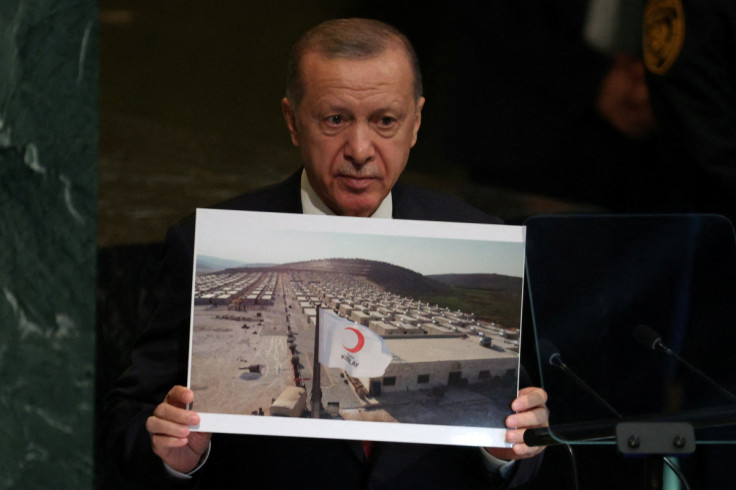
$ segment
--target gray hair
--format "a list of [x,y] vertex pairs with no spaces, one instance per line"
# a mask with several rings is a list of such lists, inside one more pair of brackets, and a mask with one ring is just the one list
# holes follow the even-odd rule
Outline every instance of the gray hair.
[[418,59],[415,50],[405,35],[395,28],[381,21],[371,19],[352,18],[328,20],[314,27],[304,34],[292,47],[289,59],[286,92],[286,97],[296,108],[301,101],[304,91],[300,62],[308,52],[316,51],[328,58],[360,59],[378,56],[397,43],[404,48],[410,62],[414,80],[414,94],[417,101],[422,95],[423,91]]

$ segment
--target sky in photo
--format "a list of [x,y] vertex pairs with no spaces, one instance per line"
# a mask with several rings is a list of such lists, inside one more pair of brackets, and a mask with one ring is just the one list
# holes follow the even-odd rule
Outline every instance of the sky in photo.
[[204,255],[254,264],[280,264],[318,259],[341,258],[355,258],[380,261],[407,268],[424,275],[458,273],[493,273],[518,277],[523,276],[524,243],[515,237],[523,237],[519,227],[409,221],[293,215],[223,211],[200,210],[197,219],[196,252],[198,256]]

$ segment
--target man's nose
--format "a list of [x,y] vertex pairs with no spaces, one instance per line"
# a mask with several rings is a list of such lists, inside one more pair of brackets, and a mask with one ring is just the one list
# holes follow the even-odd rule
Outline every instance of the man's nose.
[[373,141],[373,133],[369,127],[364,124],[356,123],[350,126],[345,133],[346,139],[345,138],[344,152],[345,158],[356,166],[361,167],[373,159],[375,152]]

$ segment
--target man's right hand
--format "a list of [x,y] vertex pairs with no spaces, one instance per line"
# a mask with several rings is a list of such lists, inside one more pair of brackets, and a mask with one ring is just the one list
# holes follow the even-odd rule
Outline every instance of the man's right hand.
[[204,453],[208,449],[211,433],[192,432],[188,426],[197,425],[201,420],[196,412],[186,409],[187,404],[192,403],[194,396],[193,391],[183,386],[177,385],[169,391],[163,402],[157,406],[152,415],[147,419],[146,427],[150,435],[153,452],[157,455],[171,468],[182,473],[187,473],[195,469]]

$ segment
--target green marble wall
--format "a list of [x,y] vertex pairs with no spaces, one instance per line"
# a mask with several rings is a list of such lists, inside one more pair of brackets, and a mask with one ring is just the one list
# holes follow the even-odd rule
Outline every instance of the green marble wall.
[[0,0],[0,488],[47,489],[80,489],[92,487],[94,355],[95,244],[96,236],[98,27],[96,2],[89,0]]

